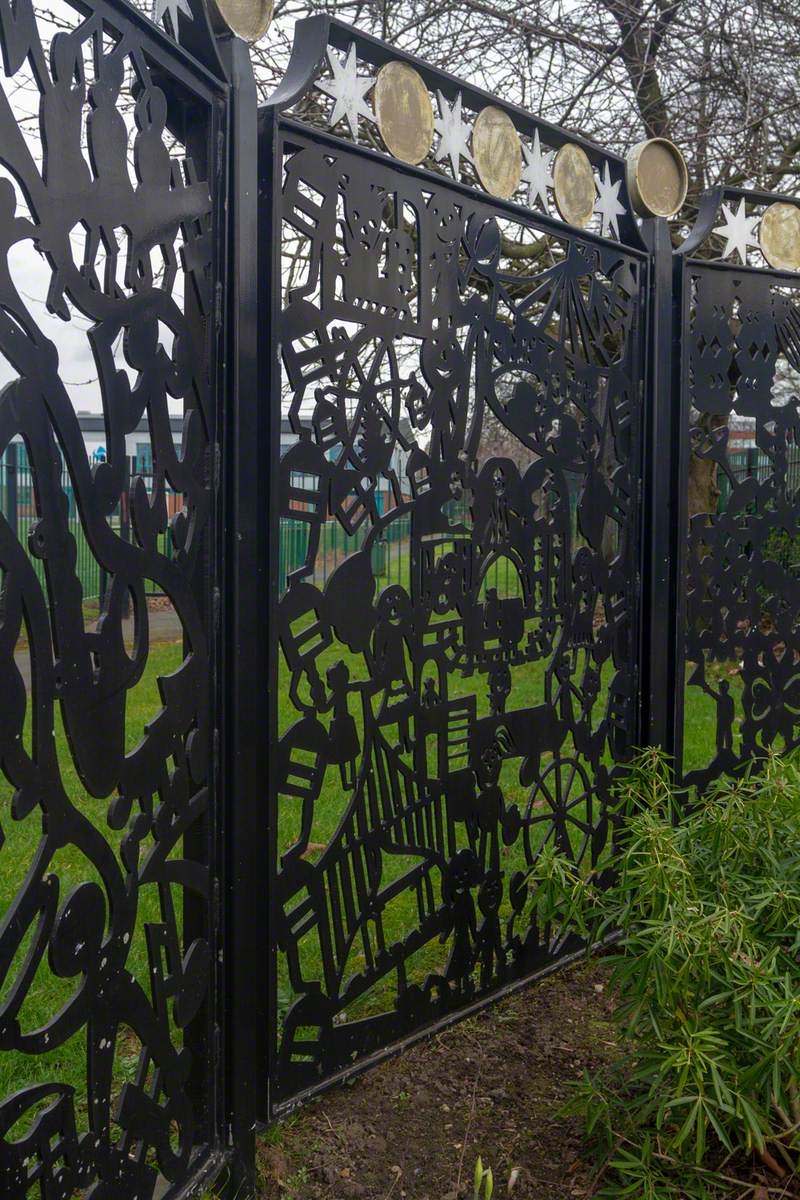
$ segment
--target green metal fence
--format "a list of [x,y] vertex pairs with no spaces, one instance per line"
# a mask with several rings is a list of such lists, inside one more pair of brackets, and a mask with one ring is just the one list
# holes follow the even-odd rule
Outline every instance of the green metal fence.
[[[0,511],[8,521],[14,519],[14,499],[16,499],[16,528],[23,545],[27,548],[29,528],[37,518],[31,470],[28,462],[19,460],[16,447],[11,447],[0,460]],[[394,583],[408,585],[410,545],[410,515],[404,514],[387,526],[381,538],[373,544],[372,561],[376,577],[384,587]],[[105,586],[104,574],[88,545],[76,506],[72,483],[67,468],[62,466],[62,488],[68,503],[68,524],[76,543],[76,569],[86,600],[99,599]],[[331,574],[343,560],[362,548],[369,531],[367,523],[353,535],[348,535],[338,521],[330,519],[321,528],[313,582],[323,587]],[[281,521],[280,542],[280,575],[284,589],[289,574],[302,566],[306,558],[310,525],[305,521],[288,518]],[[764,479],[773,471],[773,464],[766,454],[755,448],[731,453],[728,460],[736,480],[749,476]],[[503,595],[511,594],[515,585],[513,567],[507,562],[498,564],[496,585]],[[792,491],[800,489],[800,447],[790,453],[787,487]],[[718,512],[726,511],[731,489],[729,478],[720,471]],[[109,520],[123,537],[132,536],[118,505]],[[161,535],[162,552],[171,558],[172,542],[168,531]],[[579,541],[575,518],[575,496],[570,495],[573,522],[573,537]],[[41,560],[33,558],[35,570],[44,584],[44,567]],[[148,589],[152,595],[157,591],[155,583]],[[11,477],[16,475],[16,488]],[[153,479],[145,477],[150,486]]]
[[[408,584],[408,576],[411,517],[405,513],[387,526],[380,540],[372,544],[372,568],[383,585],[394,583]],[[322,524],[315,562],[314,583],[321,587],[340,563],[362,548],[371,528],[367,521],[353,535],[349,535],[336,519],[331,519]],[[293,518],[283,518],[280,529],[280,567],[281,591],[286,589],[288,575],[302,566],[306,560],[311,525],[305,521]]]
[[[410,513],[404,513],[388,524],[379,539],[373,543],[371,556],[374,575],[381,589],[394,583],[409,586],[411,521]],[[322,524],[316,556],[313,583],[322,588],[334,570],[344,559],[361,550],[372,526],[367,521],[351,536],[336,519],[331,518]],[[312,523],[296,518],[280,518],[279,575],[281,594],[287,589],[289,575],[305,565]],[[502,558],[489,570],[485,586],[496,588],[501,598],[522,595],[520,576],[508,558]],[[572,552],[587,543],[580,531],[577,512],[582,481],[577,476],[568,478]]]
[[[31,468],[19,445],[11,445],[0,459],[0,513],[14,527],[21,543],[28,552],[29,530],[38,518],[37,505]],[[100,600],[108,583],[107,574],[95,558],[86,538],[78,511],[71,477],[66,466],[62,461],[61,486],[67,502],[68,526],[76,545],[76,572],[81,584],[84,600]],[[108,518],[113,529],[127,541],[133,536],[123,504],[119,504]],[[169,559],[172,555],[172,540],[168,530],[159,535],[161,552]],[[43,586],[45,582],[44,562],[30,554],[35,571]],[[176,506],[176,493],[168,489],[167,502],[169,512]],[[146,587],[147,594],[159,595],[157,585],[150,581]],[[152,477],[144,476],[148,492],[152,491]]]
[[[380,589],[398,583],[408,589],[410,581],[410,550],[411,514],[404,514],[386,527],[380,539],[372,543],[371,557],[373,572]],[[353,535],[348,535],[337,520],[329,520],[322,525],[312,581],[321,588],[340,562],[362,548],[370,529],[367,523]],[[289,574],[303,566],[307,554],[310,524],[298,519],[286,518],[281,520],[279,567],[282,593],[286,588]],[[502,557],[487,573],[486,586],[496,588],[502,598],[523,594],[519,573],[508,558]]]
[[[795,528],[787,529],[777,526],[771,529],[767,538],[760,548],[761,557],[772,561],[792,575],[800,574],[800,537],[795,536]],[[728,460],[730,471],[737,484],[744,479],[752,478],[761,483],[775,475],[775,464],[767,454],[755,447],[751,447],[746,450],[730,454]],[[787,456],[787,467],[784,485],[787,499],[797,496],[800,485],[800,447],[791,447]],[[723,470],[718,475],[719,498],[718,503],[718,515],[727,511],[731,495],[731,480]],[[758,499],[754,498],[747,506],[747,515],[750,516],[758,512]],[[748,545],[745,550],[748,557],[752,554],[752,546]]]
[[[762,482],[771,476],[775,469],[772,459],[765,453],[756,447],[752,447],[729,454],[728,463],[736,482],[751,476]],[[789,449],[786,488],[789,494],[795,493],[800,487],[800,447]],[[723,471],[719,471],[718,476],[719,497],[718,504],[718,513],[726,512],[731,493],[731,483],[728,477]]]

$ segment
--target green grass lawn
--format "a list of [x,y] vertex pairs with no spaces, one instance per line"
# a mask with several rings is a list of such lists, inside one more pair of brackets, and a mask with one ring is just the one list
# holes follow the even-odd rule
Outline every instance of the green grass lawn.
[[[40,1055],[0,1053],[0,1097],[24,1086],[53,1079],[75,1084],[79,1127],[86,1128],[86,1037],[82,1028],[64,1044]],[[5,782],[0,790],[0,825],[6,838],[1,850],[0,907],[4,913],[23,881],[41,837],[41,812],[37,809],[21,821],[13,821],[9,809],[12,791]],[[140,740],[144,727],[161,708],[157,679],[174,671],[183,659],[180,643],[153,644],[147,667],[139,684],[127,696],[127,750]],[[44,1026],[71,995],[76,983],[54,977],[44,956],[20,1015],[23,1030],[29,1032]],[[686,740],[687,764],[701,765],[714,755],[715,710],[713,702],[693,687],[687,691]],[[59,715],[56,736],[64,784],[81,810],[91,816],[111,845],[118,849],[122,833],[111,830],[106,821],[108,798],[99,801],[86,794],[75,771]],[[348,797],[342,787],[336,766],[327,770],[322,794],[316,808],[312,841],[323,847],[336,832]],[[149,994],[144,924],[161,919],[156,887],[148,885],[139,890],[139,917],[128,966]],[[509,711],[543,702],[545,689],[544,662],[536,662],[514,670],[514,689],[506,702]],[[51,869],[60,877],[60,902],[75,884],[93,877],[93,871],[74,847],[64,846],[57,854]],[[123,1030],[119,1039],[115,1069],[115,1090],[135,1073],[141,1047],[133,1034]],[[412,893],[401,893],[395,900],[386,931],[398,939],[417,923],[416,901]],[[393,1004],[396,980],[390,976],[347,1013],[350,1020]],[[524,812],[529,793],[518,782],[519,760],[505,762],[501,782],[506,802],[518,804]],[[410,974],[421,977],[442,967],[447,948],[435,940],[416,955]],[[298,837],[298,814],[289,803],[282,809],[278,837],[280,853]],[[476,694],[479,714],[486,708],[486,681],[483,675],[458,680],[453,694]],[[502,867],[507,879],[526,864],[521,837],[514,846],[505,849]],[[282,679],[279,719],[283,730],[298,717]],[[0,1000],[8,996],[27,947],[22,947],[0,991]],[[607,688],[611,671],[606,669],[592,721],[599,721],[605,710]],[[320,964],[311,948],[303,966],[309,978],[320,975]],[[287,976],[282,966],[278,983],[283,1008],[290,1001]],[[341,656],[340,647],[329,650],[321,671]],[[409,865],[401,856],[392,867],[399,876]],[[737,678],[731,679],[734,692],[741,691]],[[542,758],[541,771],[547,771],[548,755]],[[355,659],[351,664],[354,678],[359,667]],[[356,972],[360,965],[356,954],[352,964]],[[25,735],[30,749],[30,728]]]
[[[686,688],[685,761],[687,770],[705,766],[715,754],[716,708],[714,700],[696,687]],[[342,787],[337,767],[329,767],[315,808],[306,861],[317,862],[337,833],[351,794]],[[546,698],[546,663],[543,659],[512,668],[513,689],[506,702],[506,712],[542,705]],[[386,946],[401,940],[418,925],[417,900],[413,889],[399,894],[381,914]],[[431,973],[443,973],[451,946],[435,937],[405,962],[407,983],[423,983]],[[382,979],[347,1006],[346,1020],[356,1020],[385,1011],[394,1005],[396,982],[394,974]],[[282,796],[279,809],[277,842],[279,856],[291,848],[300,837],[302,806],[300,800]],[[456,670],[448,678],[448,698],[475,696],[478,718],[490,714],[486,674],[463,677]],[[531,788],[519,784],[520,759],[506,759],[499,779],[506,805],[516,805],[524,816],[531,798]],[[514,874],[530,866],[522,836],[510,846],[502,846],[501,865],[507,887],[500,912],[502,922],[512,915],[507,885]],[[364,678],[366,669],[363,656],[352,655],[338,642],[322,653],[317,661],[318,675],[324,682],[328,668],[342,658],[348,663],[351,684]],[[598,798],[591,793],[571,811],[575,822],[569,831],[573,852],[579,854],[586,836],[577,824],[594,825],[600,816]],[[316,926],[302,937],[299,947],[302,975],[307,980],[322,979],[321,951]],[[285,668],[280,674],[279,725],[282,734],[300,717],[289,697],[289,672]],[[591,726],[596,729],[606,715],[609,685],[615,670],[610,660],[603,665],[599,693],[591,712]],[[418,860],[407,855],[383,856],[382,889],[416,865]],[[285,1013],[293,999],[286,957],[278,953],[278,1013]],[[366,967],[366,953],[360,939],[354,943],[347,960],[346,976],[359,975]],[[736,671],[730,676],[730,664],[713,665],[707,673],[712,686],[720,676],[729,677],[735,699],[741,695],[741,684]],[[552,826],[544,820],[531,830],[529,850],[533,852],[552,836]],[[556,767],[547,751],[541,757],[539,776],[552,791]],[[363,744],[363,722],[359,697],[351,697],[348,708]],[[569,735],[560,750],[561,759],[574,757],[592,778],[586,762],[577,755]],[[532,803],[544,818],[549,811],[546,797],[539,793]],[[563,784],[570,784],[570,767],[564,769]],[[610,768],[612,757],[607,749],[602,761]],[[310,693],[301,691],[301,698],[311,703]],[[581,791],[579,775],[573,783]]]
[[[52,1079],[76,1085],[76,1108],[79,1130],[87,1128],[85,1088],[86,1066],[86,1035],[82,1028],[64,1043],[40,1055],[0,1052],[0,1098],[22,1087]],[[0,855],[0,912],[5,915],[33,860],[42,835],[42,813],[37,807],[20,822],[13,819],[10,812],[12,790],[3,778],[0,788],[0,824],[5,838]],[[161,708],[157,679],[174,671],[183,659],[182,646],[178,642],[152,645],[147,668],[137,686],[127,693],[126,750],[131,750],[143,736],[144,727]],[[19,1017],[22,1031],[29,1034],[47,1024],[74,992],[76,981],[55,977],[44,954]],[[111,830],[106,819],[109,798],[99,800],[86,794],[73,765],[60,715],[57,709],[56,741],[63,782],[77,807],[91,818],[117,852],[124,832]],[[156,884],[139,888],[139,918],[132,941],[128,967],[149,995],[149,975],[144,928],[146,922],[161,919]],[[87,860],[74,846],[67,845],[58,850],[50,869],[60,879],[59,905],[76,884],[92,879],[102,887],[102,881]],[[115,1063],[115,1093],[124,1081],[134,1078],[141,1045],[131,1030],[121,1030]],[[33,936],[34,925],[20,948],[0,990],[0,1001],[4,1001],[12,988]],[[31,751],[29,715],[25,730],[26,748]]]

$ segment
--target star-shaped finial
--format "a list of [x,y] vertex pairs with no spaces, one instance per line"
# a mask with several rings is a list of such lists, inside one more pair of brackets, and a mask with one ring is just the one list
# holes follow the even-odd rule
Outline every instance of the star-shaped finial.
[[346,118],[353,138],[358,139],[358,121],[359,115],[372,122],[374,115],[363,99],[374,83],[374,78],[358,76],[355,44],[351,43],[348,49],[346,59],[341,62],[328,47],[327,56],[333,76],[330,80],[318,80],[316,87],[335,100],[329,119],[329,126],[334,127],[341,119]]
[[166,14],[169,19],[169,25],[164,25],[177,42],[178,39],[178,13],[182,12],[190,21],[194,18],[188,0],[155,0],[153,20],[157,25],[163,22]]
[[523,143],[522,147],[525,158],[525,164],[523,168],[521,178],[523,182],[528,184],[528,207],[533,207],[534,202],[538,198],[545,212],[549,213],[548,188],[553,187],[552,169],[553,153],[541,150],[539,134],[537,129],[534,134],[533,150]]
[[619,241],[618,218],[624,214],[626,210],[619,197],[619,190],[621,186],[621,179],[611,183],[609,164],[605,162],[602,177],[595,179],[598,196],[595,206],[595,211],[601,215],[601,236],[613,236]]
[[736,212],[726,204],[722,205],[725,224],[715,228],[713,232],[725,238],[726,244],[723,253],[723,258],[731,257],[734,252],[738,252],[741,262],[746,265],[747,259],[747,246],[755,247],[759,244],[754,232],[759,220],[758,216],[750,217],[746,216],[745,199],[741,198]]
[[434,156],[437,163],[448,157],[454,177],[458,179],[460,172],[460,158],[463,157],[472,162],[472,156],[468,148],[470,128],[462,119],[462,96],[459,92],[451,108],[441,92],[437,90],[437,98],[440,116],[434,119],[434,127],[440,138]]

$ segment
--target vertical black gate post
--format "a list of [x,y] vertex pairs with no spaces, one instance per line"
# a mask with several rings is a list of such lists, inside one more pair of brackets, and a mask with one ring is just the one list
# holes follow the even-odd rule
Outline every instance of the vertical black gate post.
[[265,874],[267,847],[264,816],[266,741],[262,734],[266,641],[270,629],[266,609],[266,558],[263,548],[266,526],[266,491],[264,479],[267,397],[257,387],[257,97],[247,45],[235,38],[219,45],[232,87],[229,109],[230,124],[228,257],[229,285],[226,302],[227,386],[224,397],[222,528],[223,561],[217,583],[217,600],[221,608],[221,654],[223,686],[219,701],[225,800],[220,832],[225,866],[224,983],[225,1105],[226,1138],[231,1155],[224,1195],[246,1200],[255,1193],[255,1125],[266,1088],[266,1025],[263,1000],[266,993],[268,961]]
[[644,411],[644,456],[642,478],[642,562],[641,723],[640,736],[642,745],[659,745],[669,754],[674,753],[676,681],[675,672],[677,642],[675,553],[677,532],[677,409],[676,398],[679,393],[679,326],[676,311],[678,296],[674,282],[680,278],[674,264],[668,221],[657,218],[644,221],[642,235],[652,254],[649,324],[649,354]]

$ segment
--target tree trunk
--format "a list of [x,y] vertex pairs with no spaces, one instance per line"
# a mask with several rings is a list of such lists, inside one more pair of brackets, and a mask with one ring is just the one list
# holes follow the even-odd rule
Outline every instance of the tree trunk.
[[720,491],[717,480],[717,465],[715,461],[692,454],[689,461],[688,476],[688,514],[690,519],[701,512],[716,516]]

